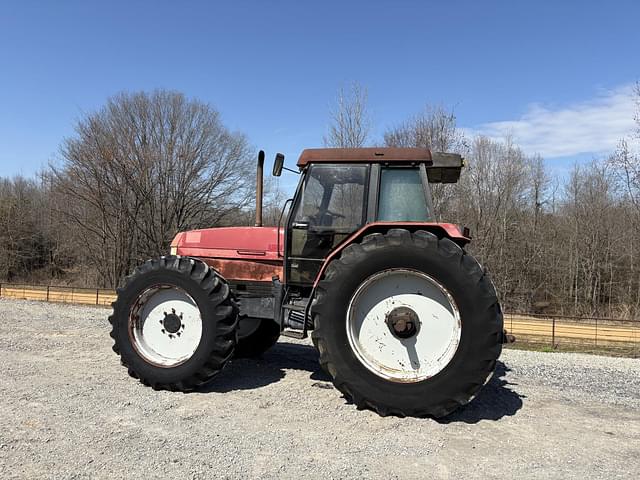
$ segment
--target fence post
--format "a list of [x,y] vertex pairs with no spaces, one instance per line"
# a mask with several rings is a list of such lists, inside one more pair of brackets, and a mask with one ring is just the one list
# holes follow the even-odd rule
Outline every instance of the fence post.
[[552,317],[552,349],[554,349],[554,351],[556,347],[555,342],[555,317]]
[[96,306],[99,305],[99,290],[97,287],[96,292]]
[[46,296],[46,301],[49,302],[50,300],[50,285],[47,285]]
[[598,344],[597,336],[598,332],[598,319],[596,316],[595,321],[595,346],[599,345]]

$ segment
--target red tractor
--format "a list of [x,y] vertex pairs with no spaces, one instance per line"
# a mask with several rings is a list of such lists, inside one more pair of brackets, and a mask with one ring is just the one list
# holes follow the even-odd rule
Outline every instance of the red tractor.
[[[443,417],[471,400],[493,373],[504,339],[502,314],[494,286],[482,267],[463,249],[470,240],[467,230],[452,224],[434,222],[430,183],[456,183],[463,165],[463,157],[416,148],[363,148],[355,149],[312,149],[303,151],[297,163],[301,177],[286,218],[283,211],[278,227],[261,227],[263,151],[258,158],[256,226],[203,229],[178,233],[171,245],[171,255],[149,260],[134,270],[118,293],[111,321],[114,347],[131,376],[156,389],[192,391],[212,379],[235,356],[257,356],[275,344],[281,334],[304,339],[309,331],[320,356],[320,363],[339,391],[360,408],[370,408],[382,415]],[[277,154],[272,174],[279,176],[283,170],[284,156]]]

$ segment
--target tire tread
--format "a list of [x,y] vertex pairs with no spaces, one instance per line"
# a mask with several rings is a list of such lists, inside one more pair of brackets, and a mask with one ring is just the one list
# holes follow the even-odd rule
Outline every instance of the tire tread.
[[[472,400],[493,372],[502,349],[500,338],[503,326],[503,321],[495,289],[487,273],[472,256],[449,238],[438,238],[435,234],[422,230],[411,232],[405,229],[390,229],[385,234],[377,233],[366,235],[359,244],[351,244],[343,250],[339,258],[335,259],[327,266],[325,274],[318,284],[312,306],[312,315],[315,327],[311,336],[313,342],[319,353],[320,366],[333,380],[334,386],[359,409],[366,408],[376,411],[381,416],[392,415],[401,416],[433,417],[437,418],[445,416]],[[434,254],[450,259],[459,257],[460,266],[469,280],[481,294],[481,307],[487,320],[483,339],[476,340],[487,345],[483,350],[487,358],[480,358],[476,364],[466,372],[464,384],[453,397],[434,404],[427,403],[409,408],[400,408],[371,399],[340,375],[340,369],[332,358],[326,345],[330,329],[325,328],[325,324],[332,321],[330,313],[329,291],[333,283],[340,282],[341,277],[348,274],[349,266],[366,259],[367,253],[385,248],[402,246],[411,244],[432,250]]]
[[[126,368],[130,376],[157,390],[184,391],[192,391],[208,382],[220,372],[233,355],[236,342],[236,336],[238,317],[238,307],[226,280],[205,263],[192,258],[171,255],[148,260],[134,270],[133,274],[126,277],[123,286],[117,289],[118,296],[113,304],[114,313],[108,317],[111,325],[110,335],[114,342],[112,348],[114,352],[120,355],[122,365]],[[122,352],[118,330],[119,322],[128,322],[128,318],[116,318],[116,312],[121,307],[127,307],[120,304],[122,295],[135,279],[154,270],[166,270],[176,272],[185,277],[193,280],[201,290],[207,294],[210,305],[214,310],[218,322],[215,339],[211,344],[206,360],[197,371],[188,377],[171,383],[159,382],[136,371]]]

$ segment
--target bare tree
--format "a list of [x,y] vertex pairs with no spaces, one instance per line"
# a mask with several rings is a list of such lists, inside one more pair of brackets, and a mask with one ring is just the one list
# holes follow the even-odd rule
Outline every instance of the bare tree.
[[640,212],[640,83],[637,83],[633,93],[636,106],[636,112],[634,118],[636,125],[635,131],[627,138],[621,139],[617,149],[610,158],[610,162],[617,172],[619,179],[635,208]]
[[636,106],[636,111],[634,116],[635,124],[635,130],[628,136],[620,140],[617,150],[609,157],[609,162],[616,176],[618,186],[622,192],[624,209],[623,217],[625,221],[624,228],[618,231],[629,236],[629,241],[621,248],[625,256],[625,263],[630,273],[626,275],[619,275],[616,283],[625,285],[627,302],[631,311],[637,311],[640,307],[640,282],[638,278],[638,272],[640,265],[640,245],[637,244],[637,240],[640,236],[640,82],[638,82],[633,92],[633,96]]
[[265,192],[263,217],[264,225],[269,226],[277,226],[287,199],[287,195],[281,188],[277,177],[269,177],[265,183]]
[[386,146],[401,147],[419,147],[428,148],[435,151],[464,153],[468,148],[463,133],[457,128],[457,120],[454,112],[440,105],[426,105],[423,111],[397,126],[389,129],[384,133],[384,142]]
[[354,81],[346,90],[343,86],[339,90],[335,107],[330,110],[330,119],[329,132],[324,138],[324,145],[329,147],[348,148],[352,148],[361,147],[365,145],[368,139],[371,128],[371,122],[367,105],[368,97],[367,90],[358,83]]
[[152,93],[120,94],[108,100],[104,108],[83,118],[76,126],[76,135],[65,140],[61,148],[62,166],[52,168],[54,189],[63,213],[75,228],[86,250],[86,260],[98,270],[101,285],[114,286],[134,264],[147,257],[166,253],[171,239],[180,230],[221,224],[229,214],[248,205],[251,198],[251,153],[244,135],[229,132],[221,123],[218,112],[207,104],[187,99],[180,92],[156,91]]

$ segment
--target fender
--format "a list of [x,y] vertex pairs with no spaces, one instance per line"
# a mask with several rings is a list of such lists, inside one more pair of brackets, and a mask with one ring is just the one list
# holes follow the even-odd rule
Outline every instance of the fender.
[[455,224],[448,223],[426,222],[373,222],[365,225],[348,237],[335,248],[326,258],[314,281],[313,287],[314,291],[316,287],[323,275],[329,263],[341,253],[341,251],[349,245],[369,234],[379,232],[384,232],[394,228],[403,228],[412,231],[423,230],[431,232],[439,236],[449,238],[462,247],[471,241],[467,231]]

